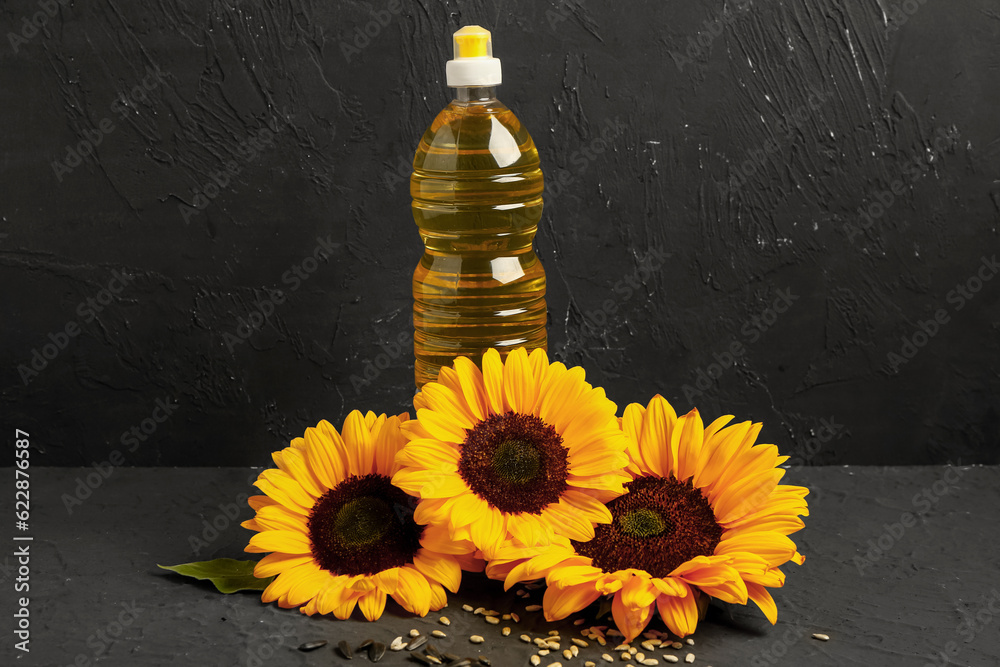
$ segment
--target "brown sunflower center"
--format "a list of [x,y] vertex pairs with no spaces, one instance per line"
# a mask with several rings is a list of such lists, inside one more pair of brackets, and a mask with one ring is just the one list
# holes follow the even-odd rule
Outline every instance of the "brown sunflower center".
[[350,476],[323,495],[313,507],[307,524],[313,556],[320,567],[336,574],[358,575],[375,573],[410,562],[419,548],[423,527],[416,524],[412,517],[411,497],[392,485],[389,476],[371,474],[363,476]]
[[666,577],[678,566],[697,556],[711,555],[721,540],[723,530],[716,520],[711,506],[700,490],[694,488],[691,482],[682,483],[674,478],[641,477],[625,485],[628,493],[607,503],[614,522],[596,526],[594,539],[587,542],[571,542],[578,554],[592,558],[594,566],[609,572],[631,568],[644,570],[654,577]]
[[511,412],[501,415],[492,415],[469,430],[462,446],[458,472],[475,494],[500,511],[511,513],[524,512],[538,514],[547,505],[557,501],[567,487],[567,451],[562,443],[562,438],[552,427],[536,416]]

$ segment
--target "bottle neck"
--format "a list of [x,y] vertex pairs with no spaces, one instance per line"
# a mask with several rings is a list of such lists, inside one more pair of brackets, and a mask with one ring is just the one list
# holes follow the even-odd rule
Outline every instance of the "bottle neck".
[[480,87],[472,86],[455,87],[455,100],[464,104],[471,104],[484,103],[496,99],[496,86],[482,86]]

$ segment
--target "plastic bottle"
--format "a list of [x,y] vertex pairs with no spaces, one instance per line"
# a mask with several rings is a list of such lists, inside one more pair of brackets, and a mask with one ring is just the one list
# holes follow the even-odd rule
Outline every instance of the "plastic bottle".
[[542,211],[543,178],[535,145],[518,118],[495,97],[496,86],[502,82],[500,60],[493,58],[490,32],[478,26],[467,26],[454,33],[454,59],[447,63],[447,83],[455,89],[455,97],[425,132],[415,154],[411,179],[412,212],[426,250],[413,276],[415,378],[418,389],[458,356],[468,356],[478,361],[488,348],[495,348],[503,355],[519,346],[546,349],[545,273],[532,245]]

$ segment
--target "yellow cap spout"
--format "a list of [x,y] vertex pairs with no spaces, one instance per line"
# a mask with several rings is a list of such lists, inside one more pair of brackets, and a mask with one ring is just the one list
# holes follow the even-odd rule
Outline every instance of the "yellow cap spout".
[[477,25],[463,27],[454,33],[454,58],[473,58],[492,57],[491,32]]

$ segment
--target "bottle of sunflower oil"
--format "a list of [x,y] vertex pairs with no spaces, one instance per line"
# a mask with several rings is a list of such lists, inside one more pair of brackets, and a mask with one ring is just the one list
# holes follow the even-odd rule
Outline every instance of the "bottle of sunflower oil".
[[533,139],[512,112],[496,98],[496,86],[501,83],[501,63],[492,54],[491,33],[478,26],[466,26],[454,33],[454,59],[446,63],[447,82],[456,95],[425,132],[416,151],[411,179],[412,212],[426,249],[413,277],[415,378],[418,389],[459,356],[468,356],[478,361],[487,349],[496,348],[502,356],[518,347],[546,349],[546,284],[544,271],[532,245],[542,210],[543,177]]

